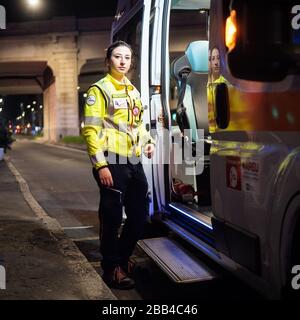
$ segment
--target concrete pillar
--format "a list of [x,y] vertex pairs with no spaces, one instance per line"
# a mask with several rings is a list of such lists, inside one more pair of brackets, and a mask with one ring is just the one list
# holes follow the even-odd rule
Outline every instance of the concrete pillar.
[[45,89],[43,94],[44,106],[43,110],[44,114],[44,128],[43,130],[44,134],[44,138],[49,141],[55,142],[57,141],[58,133],[57,135],[58,130],[57,126],[54,125],[57,123],[56,116],[56,86],[54,81],[52,84]]
[[51,131],[55,130],[55,134],[50,132],[50,139],[56,141],[65,136],[73,135],[74,136],[79,135],[80,129],[79,131],[78,90],[77,91],[78,81],[77,60],[78,52],[76,36],[72,35],[63,35],[54,37],[54,48],[50,64],[54,74],[55,80],[55,102],[53,105],[51,99],[54,97],[51,86],[49,93],[51,103],[48,105],[56,110],[50,113],[51,115],[49,119],[50,123]]

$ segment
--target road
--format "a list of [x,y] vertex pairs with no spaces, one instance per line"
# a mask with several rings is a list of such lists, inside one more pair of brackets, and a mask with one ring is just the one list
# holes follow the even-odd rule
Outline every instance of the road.
[[[91,165],[85,151],[47,145],[23,139],[14,143],[13,149],[9,154],[12,162],[27,182],[34,197],[48,214],[50,216],[58,220],[65,232],[76,244],[96,270],[101,274],[98,229],[99,231],[98,213],[99,191],[91,173]],[[140,265],[135,274],[136,289],[126,291],[112,290],[118,298],[123,300],[166,299],[202,300],[219,298],[234,299],[261,299],[258,295],[229,274],[225,273],[217,280],[206,283],[182,285],[172,283],[154,264],[149,258],[138,249],[135,253]]]

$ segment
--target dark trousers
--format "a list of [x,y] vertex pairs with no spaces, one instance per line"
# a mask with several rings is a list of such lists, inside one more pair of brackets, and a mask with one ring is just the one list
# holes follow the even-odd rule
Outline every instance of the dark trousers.
[[[100,203],[99,208],[100,230],[100,249],[102,256],[102,270],[109,271],[120,265],[127,265],[128,260],[131,255],[138,240],[142,237],[147,217],[149,204],[148,197],[148,186],[146,177],[141,163],[135,164],[128,163],[126,164],[109,164],[109,169],[112,175],[114,185],[110,188],[103,187],[100,182],[98,173],[94,168],[93,173],[100,189]],[[118,235],[122,221],[123,205],[125,207],[126,219],[119,238]]]

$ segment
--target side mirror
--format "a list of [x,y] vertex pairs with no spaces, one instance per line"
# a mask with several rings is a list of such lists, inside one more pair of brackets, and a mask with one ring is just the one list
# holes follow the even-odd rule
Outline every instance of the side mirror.
[[215,89],[215,96],[216,116],[216,120],[217,126],[221,129],[225,129],[228,127],[230,120],[230,111],[229,100],[228,87],[226,83],[218,83]]
[[227,56],[227,60],[230,71],[234,77],[247,80],[260,81],[282,81],[293,68],[299,68],[299,64],[295,58],[297,50],[293,43],[292,14],[292,9],[297,1],[285,0],[286,1],[271,0],[262,1],[254,0],[250,1],[238,0],[232,0],[230,6],[231,14],[234,12],[236,33],[235,43],[230,49]]

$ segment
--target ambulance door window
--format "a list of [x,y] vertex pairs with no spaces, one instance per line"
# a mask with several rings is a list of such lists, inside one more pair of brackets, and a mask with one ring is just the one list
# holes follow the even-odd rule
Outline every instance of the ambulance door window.
[[[207,11],[195,10],[182,10],[174,9],[170,13],[169,47],[170,69],[169,107],[170,105],[172,136],[174,142],[179,142],[183,136],[176,120],[176,112],[180,90],[180,82],[174,76],[171,64],[180,59],[185,59],[185,52],[191,42],[207,39]],[[178,159],[178,148],[173,147],[171,154],[172,197],[172,201],[178,202],[193,203],[197,202],[197,196],[195,196],[197,191],[197,182],[196,175],[186,175],[186,169],[191,166],[185,162],[185,159],[182,159],[182,163],[176,163]],[[201,128],[199,125],[201,117],[204,118],[207,126],[207,115],[197,114],[200,109],[198,96],[200,88],[199,81],[203,82],[203,93],[205,96],[205,103],[207,105],[206,94],[207,75],[202,76],[202,80],[199,80],[197,75],[193,75],[189,80],[186,87],[184,99],[184,105],[191,129],[192,140],[196,142],[198,138],[196,130]],[[188,191],[182,196],[179,189]],[[203,108],[208,109],[205,104]],[[182,153],[182,158],[185,156]]]
[[143,12],[141,10],[130,19],[128,23],[126,23],[120,31],[116,33],[113,40],[115,41],[120,40],[124,41],[131,45],[134,53],[133,58],[133,62],[131,70],[128,75],[129,78],[139,91],[141,87],[140,80],[140,66],[141,46],[141,42],[142,22]]

